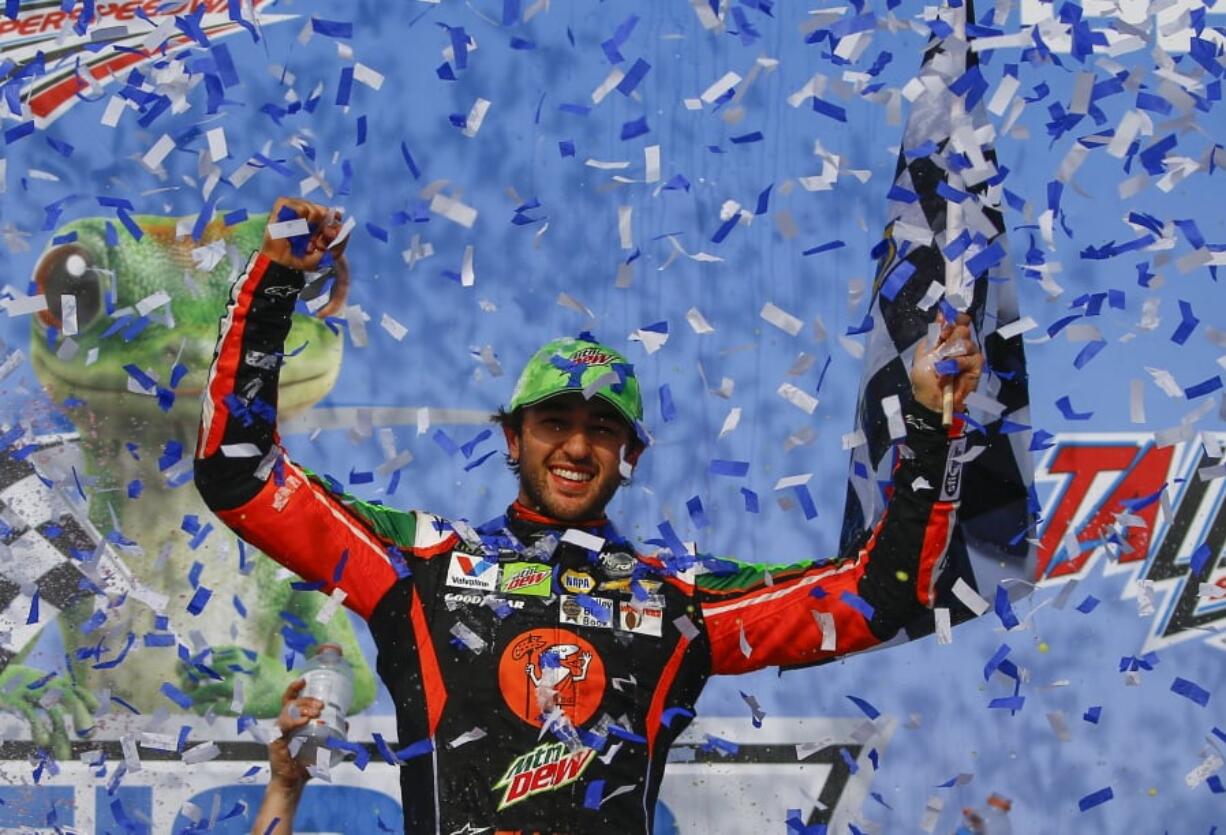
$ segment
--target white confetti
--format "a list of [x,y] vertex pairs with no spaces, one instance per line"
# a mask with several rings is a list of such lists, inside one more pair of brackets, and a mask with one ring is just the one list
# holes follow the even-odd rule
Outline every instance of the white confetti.
[[463,255],[461,267],[461,285],[465,287],[472,287],[475,283],[474,256],[474,245],[468,244],[465,248]]
[[990,610],[992,606],[978,594],[963,578],[959,577],[952,590],[957,599],[977,616],[981,615]]
[[562,536],[562,542],[570,543],[593,552],[597,552],[601,551],[605,544],[605,540],[600,537],[579,529],[569,528]]
[[163,134],[141,158],[140,163],[151,172],[157,172],[160,168],[162,163],[175,147],[174,141],[168,134]]
[[786,332],[791,336],[796,336],[803,327],[803,322],[791,314],[778,307],[773,302],[767,302],[760,311],[760,317],[772,325]]
[[138,315],[143,316],[147,315],[153,311],[167,304],[171,301],[169,294],[165,290],[160,290],[143,298],[136,303],[135,308]]
[[700,334],[707,334],[715,332],[715,329],[711,326],[703,315],[696,307],[692,307],[686,314],[686,318],[687,322],[695,333]]
[[329,624],[348,595],[344,590],[338,587],[333,589],[332,593],[320,606],[314,619],[321,624]]
[[384,76],[377,71],[357,61],[353,68],[353,79],[376,91],[380,90],[384,81]]
[[480,129],[483,123],[491,103],[490,101],[482,98],[477,98],[472,107],[466,119],[465,129],[462,132],[464,136],[471,138],[476,136]]
[[686,640],[693,640],[701,634],[688,616],[683,615],[673,620],[674,625]]
[[632,207],[628,206],[618,206],[618,231],[621,248],[628,251],[634,248],[632,225]]
[[862,446],[867,442],[866,437],[862,429],[857,429],[851,432],[845,433],[842,437],[842,450],[850,450]]
[[739,630],[739,647],[741,652],[745,658],[749,658],[752,653],[752,648],[748,641],[743,623],[742,621],[738,620]]
[[217,745],[212,741],[206,741],[187,750],[182,754],[182,761],[187,764],[192,765],[210,761],[219,757],[221,752]]
[[216,127],[206,132],[206,137],[210,158],[214,162],[218,162],[228,157],[229,154],[226,135],[223,127]]
[[269,223],[267,227],[267,233],[271,239],[283,239],[300,235],[309,234],[310,230],[307,221],[301,218],[297,218],[291,220]]
[[448,747],[452,748],[456,748],[468,743],[482,739],[487,735],[486,731],[478,726],[456,737],[448,743]]
[[478,213],[476,209],[454,198],[449,197],[441,193],[436,193],[432,198],[429,206],[430,211],[467,228],[471,228],[477,219]]
[[613,67],[605,78],[591,94],[591,99],[594,104],[599,104],[608,94],[614,90],[624,77],[624,73],[619,67]]
[[794,487],[806,485],[812,479],[812,473],[805,473],[796,475],[781,477],[775,484],[773,489],[777,491]]
[[241,443],[237,444],[223,444],[220,448],[223,457],[232,458],[239,458],[260,457],[264,454],[259,447],[253,443]]
[[822,638],[819,650],[825,652],[832,652],[836,651],[837,643],[836,624],[832,613],[825,612],[812,611]]
[[77,334],[78,330],[77,309],[77,299],[75,295],[65,294],[61,296],[61,313],[62,333],[66,336],[71,336]]
[[906,429],[902,414],[902,405],[898,395],[891,395],[881,400],[882,410],[886,417],[890,438],[895,440],[906,437]]
[[1133,378],[1130,382],[1130,389],[1129,408],[1130,422],[1134,424],[1144,424],[1146,421],[1146,415],[1144,401],[1144,384],[1142,380]]
[[661,178],[661,150],[659,145],[652,145],[644,147],[645,183],[651,183],[658,182]]
[[588,308],[569,294],[561,291],[557,299],[557,304],[566,308],[582,314],[592,319],[596,318],[594,313]]
[[725,75],[711,85],[701,94],[700,99],[707,104],[712,104],[718,99],[738,84],[743,79],[736,72],[728,71]]
[[739,424],[742,413],[741,407],[733,407],[726,417],[721,428],[718,437],[722,438],[726,436],[736,429]]
[[1030,316],[1026,316],[1013,322],[998,328],[995,333],[1002,339],[1006,340],[1016,336],[1024,334],[1038,327],[1038,323]]
[[810,415],[815,411],[820,401],[815,397],[802,390],[790,383],[785,382],[778,387],[777,393],[786,400]]
[[934,610],[935,631],[938,645],[949,645],[953,642],[951,625],[950,610],[946,607],[936,607]]

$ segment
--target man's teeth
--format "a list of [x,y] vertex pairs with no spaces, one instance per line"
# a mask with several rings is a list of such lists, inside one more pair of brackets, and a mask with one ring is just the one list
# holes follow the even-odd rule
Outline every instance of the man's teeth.
[[585,482],[589,481],[594,477],[590,474],[563,468],[554,468],[550,471],[560,477],[570,481]]

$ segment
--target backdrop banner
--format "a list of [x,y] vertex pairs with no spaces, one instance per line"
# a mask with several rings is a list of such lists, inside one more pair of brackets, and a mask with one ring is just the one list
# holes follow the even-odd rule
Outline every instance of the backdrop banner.
[[1220,12],[1198,0],[1147,3],[803,4],[756,0],[350,0],[7,0],[0,20],[0,829],[43,832],[248,832],[268,777],[266,748],[283,695],[313,643],[337,641],[357,670],[350,736],[365,752],[307,786],[295,832],[402,832],[398,773],[382,753],[398,734],[366,624],[232,534],[204,505],[192,483],[202,389],[230,286],[260,242],[274,199],[288,194],[344,210],[350,272],[318,275],[300,297],[279,398],[281,440],[293,458],[358,497],[480,524],[503,513],[517,490],[492,413],[508,402],[518,369],[547,340],[588,332],[627,355],[642,387],[650,445],[608,514],[645,554],[658,548],[661,525],[701,553],[770,564],[839,556],[887,504],[914,347],[936,315],[968,311],[987,360],[953,478],[962,480],[962,517],[935,609],[886,646],[820,666],[711,679],[670,759],[656,814],[656,832],[1204,832],[1226,820],[1226,721],[1218,693],[1226,643],[1226,330],[1218,271],[1226,262],[1226,220],[1217,191],[1226,159],[1226,29]]

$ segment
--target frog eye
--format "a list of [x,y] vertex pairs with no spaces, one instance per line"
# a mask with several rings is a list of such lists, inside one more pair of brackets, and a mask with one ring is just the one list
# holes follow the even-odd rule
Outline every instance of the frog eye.
[[43,254],[35,270],[35,280],[39,291],[44,294],[47,304],[47,309],[39,313],[40,319],[48,326],[60,327],[62,323],[64,296],[74,296],[76,303],[76,320],[78,330],[82,330],[97,317],[101,308],[102,291],[98,273],[93,268],[89,252],[81,246],[69,244],[51,248]]

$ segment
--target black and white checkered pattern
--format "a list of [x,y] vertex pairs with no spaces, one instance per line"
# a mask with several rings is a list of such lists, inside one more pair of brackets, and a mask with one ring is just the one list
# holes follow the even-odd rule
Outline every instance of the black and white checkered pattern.
[[[84,504],[65,497],[68,485],[40,471],[41,467],[62,474],[69,459],[80,459],[68,436],[55,436],[33,441],[40,449],[27,456],[10,450],[0,454],[0,638],[0,670],[64,609],[99,589],[111,594],[121,589],[126,572],[86,516]],[[39,598],[38,621],[27,624],[35,592]],[[87,577],[82,556],[93,565]]]
[[[882,400],[897,394],[904,402],[910,394],[909,370],[916,345],[925,335],[934,313],[919,306],[933,282],[945,285],[948,201],[936,191],[942,181],[973,195],[962,204],[962,227],[980,241],[965,252],[968,259],[995,242],[1006,245],[998,195],[984,183],[966,187],[947,161],[955,153],[950,139],[955,105],[948,86],[977,61],[965,43],[953,39],[929,43],[918,78],[927,83],[908,116],[895,184],[919,197],[914,202],[890,201],[884,253],[880,257],[871,305],[875,323],[868,342],[857,410],[857,425],[867,442],[852,451],[843,537],[846,549],[884,509],[882,486],[889,483],[892,442]],[[951,563],[940,586],[948,588],[960,575],[976,586],[969,557],[1010,558],[1013,577],[1022,574],[1032,550],[1026,538],[1034,520],[1028,501],[1033,473],[1028,430],[1001,434],[1002,421],[1029,426],[1029,400],[1022,337],[1005,340],[996,335],[997,328],[1019,319],[1016,291],[1007,258],[974,281],[953,304],[970,314],[988,365],[978,391],[1004,407],[999,415],[971,413],[987,430],[970,441],[987,448],[964,468],[959,533],[951,547]],[[911,243],[903,259],[916,268],[914,273],[891,301],[880,294],[884,282],[898,264],[901,244],[894,230],[906,228],[931,232],[931,244]],[[975,129],[987,124],[982,102],[963,118]],[[908,160],[905,152],[929,143],[935,143],[936,152]],[[984,147],[984,156],[994,164],[993,150]]]

